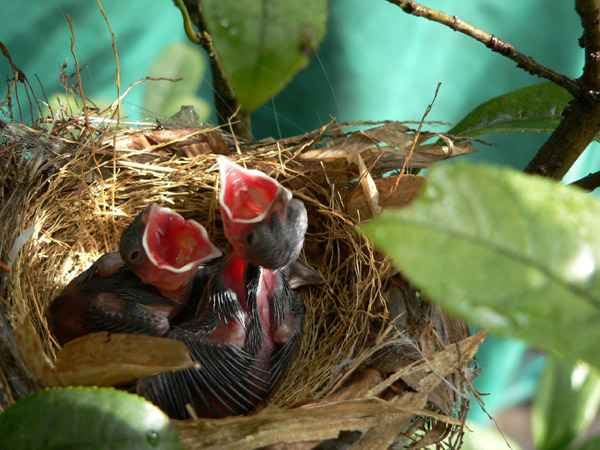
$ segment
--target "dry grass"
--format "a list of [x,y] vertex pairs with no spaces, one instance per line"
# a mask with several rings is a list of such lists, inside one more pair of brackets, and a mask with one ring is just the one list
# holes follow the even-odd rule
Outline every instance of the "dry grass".
[[[345,200],[352,189],[345,187],[346,181],[357,177],[356,169],[345,164],[303,164],[297,153],[314,148],[325,138],[321,130],[287,141],[246,144],[240,152],[231,136],[222,135],[220,148],[202,147],[207,153],[186,149],[185,143],[201,134],[223,133],[215,130],[177,130],[163,133],[169,138],[159,143],[161,132],[154,130],[140,131],[150,143],[140,151],[138,136],[105,125],[88,128],[85,119],[58,128],[58,132],[29,128],[14,122],[2,128],[0,179],[3,185],[0,218],[0,261],[11,263],[11,274],[3,274],[0,295],[3,314],[14,331],[30,319],[48,358],[55,361],[58,348],[47,326],[43,313],[63,286],[105,252],[117,250],[120,233],[149,202],[159,203],[203,224],[216,245],[225,246],[217,200],[218,182],[217,153],[229,152],[232,159],[275,177],[305,203],[310,221],[302,258],[325,278],[324,284],[303,290],[307,311],[302,343],[290,368],[268,402],[281,407],[317,399],[327,399],[370,366],[378,369],[383,379],[407,367],[428,365],[423,348],[443,350],[447,344],[460,341],[469,335],[464,327],[450,325],[437,309],[418,301],[387,258],[378,253],[357,227],[358,223],[346,211]],[[435,430],[436,419],[418,414],[427,404],[439,411],[439,402],[425,403],[432,392],[442,395],[453,413],[460,399],[451,387],[464,385],[464,361],[457,358],[421,392],[428,395],[410,400],[410,415],[397,420],[394,438],[410,424],[421,430]],[[3,330],[3,353],[12,352],[14,358],[4,360],[1,382],[12,388],[12,394],[3,401],[4,406],[41,383],[29,374],[30,385],[16,391],[6,379],[26,371],[8,340],[9,330]],[[395,398],[401,398],[411,376],[399,376],[377,392],[381,402],[381,414],[386,414]],[[404,293],[406,327],[394,325],[389,312],[390,297],[393,290]],[[11,261],[8,254],[28,227],[33,227],[33,234]],[[441,438],[447,427],[458,429],[449,416],[437,436]],[[366,391],[356,390],[354,400],[367,401]],[[444,385],[443,377],[454,372],[452,386]]]

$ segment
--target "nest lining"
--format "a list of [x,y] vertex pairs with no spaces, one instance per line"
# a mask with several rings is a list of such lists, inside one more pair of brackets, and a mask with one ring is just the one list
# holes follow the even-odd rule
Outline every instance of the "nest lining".
[[[149,202],[155,202],[196,220],[205,226],[212,241],[218,246],[225,246],[217,198],[218,171],[215,152],[223,153],[223,147],[209,153],[181,156],[165,143],[143,151],[127,148],[128,136],[113,130],[125,143],[114,145],[118,138],[107,131],[93,140],[71,141],[51,136],[11,123],[3,131],[4,148],[17,143],[16,151],[0,151],[0,175],[4,188],[2,194],[0,260],[5,261],[12,245],[26,228],[33,225],[33,236],[21,249],[12,263],[10,275],[3,273],[2,308],[12,328],[17,329],[29,319],[41,340],[43,351],[53,361],[59,348],[49,332],[44,316],[45,310],[63,286],[105,252],[117,250],[120,233]],[[231,157],[238,163],[259,169],[276,178],[304,202],[308,212],[309,226],[302,258],[326,279],[322,285],[303,290],[307,311],[301,344],[285,376],[268,400],[268,404],[284,406],[315,399],[326,399],[363,370],[368,362],[380,367],[392,364],[395,368],[424,359],[423,344],[432,330],[436,330],[434,340],[440,341],[438,348],[466,337],[466,331],[449,332],[443,315],[432,306],[407,300],[411,345],[399,344],[399,327],[393,325],[389,310],[390,290],[395,286],[408,289],[388,259],[379,254],[356,227],[357,223],[345,210],[346,182],[358,174],[338,166],[330,173],[322,167],[307,169],[291,151],[317,145],[322,133],[318,131],[291,141],[258,143]],[[432,427],[430,419],[416,417],[411,421],[419,424],[424,433]],[[455,408],[460,400],[451,389],[446,389],[447,402]],[[198,130],[180,130],[180,138],[198,135]],[[387,397],[403,394],[397,389]],[[227,151],[237,151],[234,145],[228,145]],[[22,394],[15,390],[12,401]],[[395,346],[384,345],[395,341]]]

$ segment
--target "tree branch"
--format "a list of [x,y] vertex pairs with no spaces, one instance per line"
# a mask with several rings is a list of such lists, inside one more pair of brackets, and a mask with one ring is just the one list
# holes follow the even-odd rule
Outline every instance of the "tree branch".
[[593,173],[591,173],[583,178],[570,184],[591,192],[600,186],[600,171]]
[[592,141],[600,130],[600,21],[600,0],[575,0],[576,10],[580,17],[584,31],[580,42],[585,51],[585,62],[583,74],[579,80],[582,91],[563,112],[564,118],[525,169],[527,173],[538,174],[560,180]]
[[525,172],[544,176],[559,180],[563,177],[600,130],[600,0],[575,0],[576,10],[580,17],[584,31],[580,44],[585,48],[585,63],[583,76],[579,80],[574,80],[538,63],[534,60],[518,51],[511,45],[490,34],[462,21],[458,18],[424,6],[411,0],[386,0],[400,7],[404,12],[440,23],[482,42],[493,51],[497,52],[516,62],[517,66],[532,74],[545,78],[566,89],[575,97],[563,113],[564,118],[527,166]]
[[501,54],[517,63],[517,67],[521,68],[531,74],[547,79],[564,88],[568,91],[575,97],[582,96],[582,91],[581,86],[576,81],[545,66],[537,62],[530,57],[523,54],[510,44],[503,41],[495,36],[477,28],[463,21],[456,16],[451,16],[442,12],[427,7],[411,0],[386,0],[389,2],[398,6],[406,13],[424,18],[447,26],[454,30],[462,33],[473,38],[482,43],[493,51]]
[[[181,10],[186,34],[191,41],[202,46],[207,53],[209,58],[213,83],[213,90],[214,102],[219,124],[224,125],[231,123],[232,131],[237,137],[248,140],[251,140],[251,133],[250,114],[241,112],[235,94],[228,81],[212,42],[212,37],[206,32],[202,16],[199,5],[194,0],[174,0],[176,6]],[[193,29],[192,21],[196,24],[201,31],[197,32]],[[230,120],[235,116],[237,120]]]

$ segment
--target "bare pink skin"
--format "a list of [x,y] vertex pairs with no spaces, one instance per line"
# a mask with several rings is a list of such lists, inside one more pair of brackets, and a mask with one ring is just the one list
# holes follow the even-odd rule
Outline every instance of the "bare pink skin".
[[123,260],[119,254],[115,252],[104,255],[101,262],[97,265],[97,273],[102,277],[109,277],[113,275],[125,264]]
[[273,334],[273,339],[276,343],[281,345],[286,344],[295,333],[296,333],[298,325],[298,318],[295,316],[287,314],[284,318],[280,324],[275,330]]
[[233,345],[239,348],[242,348],[246,339],[246,330],[244,326],[234,321],[227,323],[221,323],[214,332],[202,339],[205,341],[221,345]]
[[[230,252],[221,274],[221,279],[224,287],[233,291],[236,295],[244,311],[247,311],[246,298],[247,291],[243,281],[246,268],[247,262],[234,252]],[[242,348],[246,339],[246,330],[249,320],[249,315],[245,312],[243,323],[231,319],[226,321],[220,321],[215,331],[203,339],[207,341],[217,343],[222,345],[229,344]]]
[[259,359],[268,360],[267,356],[271,354],[274,350],[273,329],[274,324],[273,323],[270,305],[270,298],[271,294],[275,289],[278,278],[274,271],[267,269],[263,269],[261,279],[260,277],[257,299],[257,304],[260,316],[263,333],[263,345],[259,354]]

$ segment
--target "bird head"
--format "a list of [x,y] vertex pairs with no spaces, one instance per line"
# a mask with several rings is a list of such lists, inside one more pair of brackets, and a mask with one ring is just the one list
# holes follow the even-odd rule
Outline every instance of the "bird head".
[[254,264],[271,269],[277,269],[286,266],[296,260],[302,247],[307,226],[307,213],[302,201],[292,198],[292,193],[275,180],[260,171],[246,169],[225,157],[218,157],[221,184],[219,198],[225,234],[237,254]]
[[182,216],[168,208],[151,203],[122,233],[120,244],[120,253],[123,260],[145,283],[153,285],[161,290],[173,291],[178,289],[192,278],[199,266],[212,259],[221,256],[221,252],[211,243],[203,226],[192,220],[185,220]]

